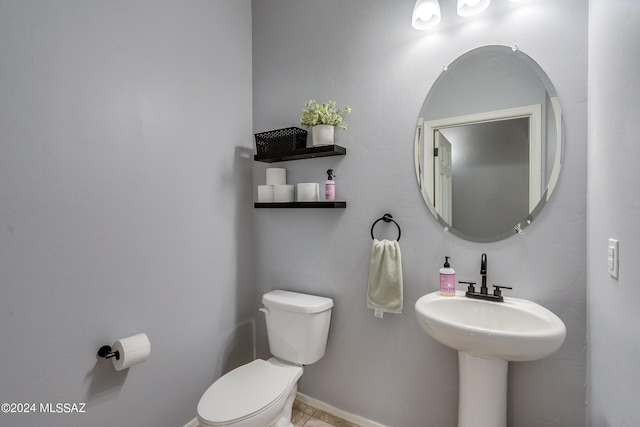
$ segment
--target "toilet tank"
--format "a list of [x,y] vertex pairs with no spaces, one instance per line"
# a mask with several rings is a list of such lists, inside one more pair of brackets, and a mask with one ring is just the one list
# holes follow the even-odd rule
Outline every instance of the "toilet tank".
[[265,312],[268,338],[271,354],[280,359],[302,365],[312,364],[322,358],[325,352],[333,304],[333,300],[329,298],[282,290],[274,290],[263,295],[262,303],[266,307],[260,310]]

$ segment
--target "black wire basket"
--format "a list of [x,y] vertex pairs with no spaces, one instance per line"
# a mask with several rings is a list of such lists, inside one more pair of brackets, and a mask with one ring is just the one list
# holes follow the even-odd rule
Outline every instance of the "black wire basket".
[[260,133],[255,134],[256,148],[258,155],[266,155],[280,153],[287,153],[306,147],[307,131],[296,127],[287,128]]

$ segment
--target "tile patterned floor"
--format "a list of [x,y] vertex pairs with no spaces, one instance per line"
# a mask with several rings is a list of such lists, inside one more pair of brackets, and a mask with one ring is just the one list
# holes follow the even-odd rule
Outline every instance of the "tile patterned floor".
[[359,426],[350,422],[343,420],[316,408],[310,406],[297,400],[295,400],[292,413],[292,422],[295,427],[359,427]]

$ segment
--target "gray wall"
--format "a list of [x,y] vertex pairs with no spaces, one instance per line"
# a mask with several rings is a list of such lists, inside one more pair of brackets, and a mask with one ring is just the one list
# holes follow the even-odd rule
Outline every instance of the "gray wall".
[[[347,132],[338,133],[338,142],[349,149],[346,157],[296,161],[285,164],[290,182],[324,182],[327,168],[335,168],[338,198],[349,201],[346,210],[254,210],[256,233],[256,274],[259,293],[279,287],[334,297],[335,305],[327,353],[321,361],[306,368],[300,391],[350,412],[393,427],[455,426],[457,393],[457,354],[430,338],[419,327],[412,307],[421,295],[436,290],[444,255],[451,255],[459,280],[477,279],[481,252],[489,254],[489,282],[513,285],[512,295],[537,301],[559,315],[568,326],[567,340],[557,353],[545,360],[510,365],[509,425],[521,427],[548,425],[567,427],[584,427],[586,271],[586,166],[587,2],[580,0],[560,2],[545,0],[524,3],[494,2],[485,14],[466,21],[455,16],[455,2],[443,1],[443,24],[432,32],[416,32],[409,26],[414,0],[323,0],[267,0],[253,1],[254,131],[296,126],[304,101],[332,99],[353,108]],[[467,243],[443,231],[430,216],[417,188],[413,161],[413,130],[425,95],[443,67],[465,51],[486,44],[517,45],[540,64],[554,83],[563,106],[566,136],[566,159],[558,186],[545,210],[523,235],[492,244]],[[404,273],[404,313],[377,319],[366,306],[365,295],[371,241],[369,232],[372,222],[386,212],[392,213],[402,227],[401,243]],[[258,317],[259,355],[268,357],[263,321]],[[254,185],[263,184],[265,164],[254,164]],[[379,223],[376,229],[378,238],[395,236],[395,229]]]
[[[589,114],[588,247],[589,307],[588,418],[592,427],[614,427],[640,424],[639,390],[640,374],[637,357],[640,352],[640,336],[637,329],[640,322],[639,298],[640,256],[640,229],[637,224],[640,213],[640,173],[638,168],[640,123],[640,57],[637,46],[640,39],[640,5],[634,0],[609,1],[605,0],[591,0],[589,15]],[[620,268],[618,281],[607,274],[607,251],[608,237],[620,240]]]
[[[0,402],[87,402],[85,415],[0,414],[0,426],[178,426],[195,417],[195,407],[204,389],[226,369],[253,356],[251,347],[254,291],[251,269],[252,258],[251,205],[251,85],[251,13],[249,0],[199,1],[0,1],[0,361]],[[151,359],[127,371],[115,372],[108,361],[96,360],[96,351],[101,345],[138,332],[147,332],[151,342]]]

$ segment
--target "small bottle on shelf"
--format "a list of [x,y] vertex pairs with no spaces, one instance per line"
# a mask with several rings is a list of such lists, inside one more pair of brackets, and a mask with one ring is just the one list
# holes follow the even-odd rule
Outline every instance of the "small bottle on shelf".
[[332,179],[335,177],[335,173],[332,169],[328,169],[327,171],[328,179],[325,184],[325,200],[331,201],[335,200],[335,181]]

